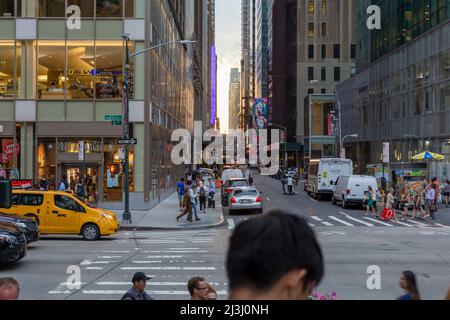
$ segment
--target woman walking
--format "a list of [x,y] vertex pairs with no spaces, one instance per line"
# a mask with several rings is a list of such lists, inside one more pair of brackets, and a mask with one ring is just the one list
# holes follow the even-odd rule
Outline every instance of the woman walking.
[[192,216],[192,206],[188,188],[186,188],[184,192],[184,195],[182,199],[182,210],[181,214],[177,216],[176,220],[179,221],[180,218],[187,214],[188,214],[188,216],[187,220],[191,223],[193,223]]
[[375,199],[376,201],[375,195],[371,186],[368,187],[367,196],[367,211],[366,215],[370,215],[369,214],[370,209],[372,212],[372,216],[375,217],[376,217],[375,206]]
[[416,280],[416,277],[414,273],[410,271],[403,271],[401,276],[399,285],[403,289],[404,293],[396,300],[420,300],[420,296]]
[[443,195],[446,206],[447,209],[449,207],[450,189],[450,181],[447,179],[443,185],[442,188],[442,195]]
[[401,220],[407,220],[408,216],[408,210],[409,196],[408,192],[406,188],[404,188],[401,194],[401,200],[400,198],[401,204],[401,209],[402,211]]
[[413,210],[412,219],[415,220],[416,214],[417,211],[421,211],[423,218],[425,215],[425,211],[423,210],[422,203],[422,192],[420,191],[415,193],[414,198]]

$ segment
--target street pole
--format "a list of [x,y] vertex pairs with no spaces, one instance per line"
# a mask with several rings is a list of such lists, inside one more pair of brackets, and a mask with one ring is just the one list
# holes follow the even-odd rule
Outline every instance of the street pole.
[[[126,50],[125,55],[124,73],[123,87],[124,85],[125,97],[124,104],[123,131],[122,138],[129,139],[129,76],[130,66],[129,43],[129,38],[125,39]],[[131,214],[129,207],[129,178],[130,174],[129,167],[129,161],[130,147],[127,143],[125,146],[125,158],[123,162],[124,176],[124,202],[125,206],[123,214],[123,221],[128,221],[131,225],[132,221]]]

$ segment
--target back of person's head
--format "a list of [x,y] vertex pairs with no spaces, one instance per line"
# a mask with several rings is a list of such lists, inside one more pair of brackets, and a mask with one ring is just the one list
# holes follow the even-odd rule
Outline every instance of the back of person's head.
[[411,295],[414,300],[420,300],[420,295],[418,289],[416,278],[415,274],[411,271],[403,271],[402,273],[406,281],[407,286],[407,290]]
[[185,178],[183,176],[180,180],[182,181],[180,182],[184,182],[185,180]]
[[324,267],[321,249],[313,231],[304,219],[296,215],[290,214],[281,210],[274,210],[265,215],[247,220],[239,224],[231,237],[226,264],[229,281],[230,292],[242,289],[250,291],[257,295],[267,293],[284,277],[294,271],[305,270],[306,274],[296,282],[304,284],[301,290],[306,291],[311,290],[320,283],[324,273]]
[[197,289],[200,282],[205,282],[205,279],[201,277],[193,277],[188,281],[187,288],[191,296],[195,295],[194,294],[194,290]]
[[0,300],[17,300],[20,292],[20,286],[18,282],[14,278],[8,277],[4,277],[6,278],[0,278]]

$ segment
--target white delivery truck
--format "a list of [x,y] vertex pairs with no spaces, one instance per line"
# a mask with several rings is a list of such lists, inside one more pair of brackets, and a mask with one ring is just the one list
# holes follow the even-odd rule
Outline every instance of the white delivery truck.
[[308,169],[307,192],[309,194],[316,198],[323,195],[332,195],[334,190],[334,186],[339,176],[346,175],[353,175],[353,165],[352,160],[348,159],[332,158],[324,158],[310,161]]
[[376,178],[372,176],[356,175],[345,175],[338,178],[332,198],[332,203],[335,204],[338,202],[341,202],[343,208],[347,208],[350,205],[357,205],[362,206],[367,196],[366,195],[369,186],[372,188],[373,192],[377,192],[378,186]]

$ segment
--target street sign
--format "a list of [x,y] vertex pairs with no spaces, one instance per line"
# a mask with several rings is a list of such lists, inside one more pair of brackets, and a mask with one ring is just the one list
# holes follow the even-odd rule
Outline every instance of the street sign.
[[136,145],[137,143],[137,139],[129,138],[130,139],[123,138],[118,140],[118,145]]
[[121,123],[122,119],[122,115],[105,115],[105,120],[110,121],[120,121]]
[[122,125],[122,121],[112,121],[112,125],[118,125],[116,126]]

